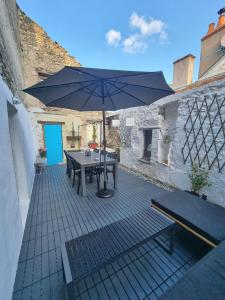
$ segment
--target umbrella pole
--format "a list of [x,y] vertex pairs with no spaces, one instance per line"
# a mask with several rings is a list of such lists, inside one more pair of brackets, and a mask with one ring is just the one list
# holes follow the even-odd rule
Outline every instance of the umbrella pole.
[[103,142],[104,160],[104,188],[99,190],[96,194],[99,198],[109,198],[113,196],[114,195],[114,191],[109,189],[107,189],[107,183],[106,166],[106,136],[105,125],[106,123],[105,112],[103,109],[102,113],[103,119]]
[[104,159],[104,190],[108,189],[107,188],[107,180],[106,176],[107,178],[106,171],[106,140],[105,125],[105,111],[102,112],[103,116],[103,143]]

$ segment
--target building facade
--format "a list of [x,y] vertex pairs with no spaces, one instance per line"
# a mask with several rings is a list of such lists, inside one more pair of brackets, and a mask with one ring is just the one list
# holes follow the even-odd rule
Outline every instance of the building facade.
[[[183,190],[191,190],[191,183],[189,177],[194,163],[209,171],[210,186],[205,188],[200,192],[207,195],[209,201],[225,206],[225,135],[224,123],[225,119],[225,74],[224,70],[225,54],[221,41],[225,33],[225,17],[220,15],[217,26],[210,25],[207,35],[203,37],[199,73],[199,78],[196,83],[192,83],[194,61],[195,57],[190,54],[174,62],[174,73],[173,88],[177,91],[174,95],[164,98],[147,107],[123,110],[120,114],[120,134],[121,140],[120,159],[122,164],[165,183]],[[131,122],[127,122],[130,118]]]

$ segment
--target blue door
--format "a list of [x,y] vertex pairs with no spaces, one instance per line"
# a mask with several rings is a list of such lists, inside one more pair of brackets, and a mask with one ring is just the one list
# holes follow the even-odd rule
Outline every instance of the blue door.
[[47,124],[45,125],[44,126],[44,132],[45,146],[47,149],[47,164],[49,165],[53,165],[62,162],[63,158],[62,136],[62,126],[57,124]]

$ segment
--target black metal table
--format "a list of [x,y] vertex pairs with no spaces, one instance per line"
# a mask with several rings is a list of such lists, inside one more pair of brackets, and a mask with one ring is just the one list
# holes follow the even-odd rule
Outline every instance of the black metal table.
[[[107,264],[117,259],[128,252],[140,246],[151,239],[155,239],[162,247],[170,253],[172,253],[173,247],[173,231],[175,222],[166,217],[152,208],[148,208],[143,210],[136,214],[106,226],[102,228],[67,242],[62,245],[62,256],[65,280],[67,285],[77,281]],[[164,232],[169,230],[170,234],[170,244],[168,249],[156,238]]]
[[[69,155],[80,165],[81,171],[82,194],[82,195],[84,198],[87,194],[86,190],[85,173],[85,168],[95,167],[99,165],[100,163],[100,155],[97,153],[93,152],[92,151],[90,156],[85,156],[85,153],[83,152],[69,152]],[[118,162],[116,159],[112,158],[106,157],[106,164],[109,165],[113,165],[115,169],[115,188],[117,188],[117,177],[118,169]],[[103,155],[101,155],[101,163],[103,166]]]

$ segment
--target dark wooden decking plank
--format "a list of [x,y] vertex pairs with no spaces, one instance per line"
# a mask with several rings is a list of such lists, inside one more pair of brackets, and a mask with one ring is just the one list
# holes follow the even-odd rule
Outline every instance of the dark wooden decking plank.
[[[64,166],[47,167],[45,173],[35,178],[24,234],[14,288],[14,292],[13,299],[18,299],[22,300],[30,298],[62,300],[63,277],[60,250],[61,243],[67,239],[75,238],[127,217],[149,207],[149,202],[151,198],[165,194],[166,191],[154,185],[124,171],[119,170],[118,190],[112,199],[101,201],[95,196],[96,188],[96,180],[91,184],[87,183],[87,197],[83,198],[76,194],[76,190],[71,187],[71,183],[65,174],[65,170]],[[130,288],[123,270],[130,263],[136,262],[130,258],[128,259],[119,261],[117,267],[113,264],[113,268],[109,269],[111,273],[107,273],[101,270],[100,275],[95,277],[99,285],[95,284],[90,293],[88,284],[92,281],[87,278],[87,290],[81,296],[78,292],[78,297],[90,296],[97,292],[97,295],[104,295],[102,286],[106,289],[106,285],[104,282],[104,274],[108,276],[108,286],[112,285],[112,289],[115,290],[110,279],[115,274],[119,274],[118,279],[121,286]],[[189,260],[193,253],[181,247],[179,243],[175,241],[175,259],[172,263],[177,267],[183,264],[187,257]],[[154,244],[149,243],[134,251],[141,264],[142,256],[152,248],[156,247],[162,256],[161,250]],[[144,259],[144,270],[139,263],[137,264],[138,274],[148,270],[150,267]],[[132,287],[128,292],[130,298],[137,294]],[[194,260],[186,267],[188,268],[196,261]],[[110,177],[109,186],[112,186],[111,175]],[[114,284],[118,281],[115,278]],[[147,273],[152,276],[151,272]],[[186,272],[185,268],[182,272]]]
[[[111,224],[93,232],[65,243],[65,247],[66,251],[63,250],[65,256],[67,253],[67,257],[63,256],[67,262],[67,258],[70,266],[69,279],[66,277],[68,284],[71,279],[72,274],[72,280],[77,280],[81,277],[93,271],[97,268],[110,260],[114,259],[128,251],[137,247],[158,235],[165,230],[169,230],[174,223],[174,222],[159,214],[151,208],[147,208],[136,214]],[[68,263],[66,263],[65,269],[67,274]],[[157,220],[155,219],[163,221],[160,223],[155,221]]]

